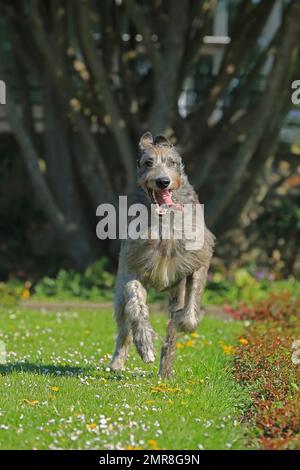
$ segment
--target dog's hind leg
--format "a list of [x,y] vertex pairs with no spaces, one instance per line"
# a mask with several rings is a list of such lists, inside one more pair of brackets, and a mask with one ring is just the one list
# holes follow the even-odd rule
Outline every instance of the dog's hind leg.
[[132,279],[127,282],[124,287],[125,309],[125,313],[131,325],[133,338],[134,343],[139,354],[144,362],[148,363],[154,361],[155,357],[153,342],[154,337],[154,333],[149,321],[149,311],[146,302],[146,290],[138,279]]
[[115,351],[112,360],[110,364],[110,368],[114,370],[123,370],[125,367],[125,363],[132,340],[131,333],[130,324],[126,316],[124,306],[125,308],[123,290],[123,286],[117,286],[115,302],[115,317],[117,324],[118,332]]
[[175,358],[176,349],[177,327],[175,319],[178,312],[182,312],[184,306],[185,300],[186,278],[184,278],[178,285],[170,291],[169,306],[169,321],[167,327],[167,332],[166,337],[162,346],[161,351],[159,374],[162,378],[167,378],[171,376],[173,367],[173,363]]

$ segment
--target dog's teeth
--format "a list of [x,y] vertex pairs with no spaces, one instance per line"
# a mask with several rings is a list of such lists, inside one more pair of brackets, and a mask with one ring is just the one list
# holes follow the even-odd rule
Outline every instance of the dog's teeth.
[[158,215],[162,215],[166,214],[167,210],[168,210],[168,206],[166,205],[162,205],[156,204],[156,212]]

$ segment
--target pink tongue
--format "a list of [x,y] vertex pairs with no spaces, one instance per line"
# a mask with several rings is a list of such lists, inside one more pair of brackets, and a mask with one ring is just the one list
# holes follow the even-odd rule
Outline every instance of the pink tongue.
[[169,206],[170,206],[174,205],[169,190],[163,190],[165,191],[160,191],[155,193],[156,198],[159,205],[165,204]]

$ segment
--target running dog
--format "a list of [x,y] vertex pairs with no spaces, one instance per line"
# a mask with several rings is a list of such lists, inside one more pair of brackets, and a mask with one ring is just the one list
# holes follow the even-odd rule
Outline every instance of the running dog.
[[[149,321],[149,310],[146,302],[147,288],[151,286],[160,291],[165,289],[169,296],[169,319],[166,338],[162,347],[159,373],[161,377],[169,377],[172,372],[172,365],[175,353],[177,331],[192,332],[197,328],[201,315],[200,302],[206,282],[207,274],[213,252],[214,236],[205,226],[202,246],[197,249],[187,250],[184,237],[180,239],[173,237],[164,240],[161,236],[124,240],[120,250],[117,285],[115,299],[115,316],[118,328],[116,347],[110,366],[114,370],[123,370],[132,338],[139,355],[145,363],[154,362],[155,356],[153,343],[154,333]],[[189,204],[193,206],[199,205],[198,198],[185,173],[181,157],[175,147],[163,135],[158,135],[154,140],[150,132],[146,132],[140,139],[139,148],[140,152],[137,164],[137,188],[132,202],[143,204],[149,212],[154,210],[159,219],[163,219],[169,211],[184,211],[184,205]]]

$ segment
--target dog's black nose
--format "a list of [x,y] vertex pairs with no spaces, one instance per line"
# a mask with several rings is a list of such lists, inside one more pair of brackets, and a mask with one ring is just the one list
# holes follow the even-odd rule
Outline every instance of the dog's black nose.
[[156,184],[158,188],[163,189],[167,188],[169,186],[170,182],[171,181],[169,177],[163,177],[161,178],[157,178],[156,180]]

